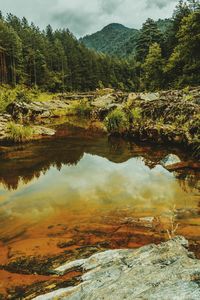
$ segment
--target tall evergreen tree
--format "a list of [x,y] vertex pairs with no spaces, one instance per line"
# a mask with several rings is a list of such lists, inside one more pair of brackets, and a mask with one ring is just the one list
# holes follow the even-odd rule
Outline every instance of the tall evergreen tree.
[[154,43],[162,44],[162,34],[158,28],[158,27],[155,21],[149,18],[143,25],[137,42],[136,47],[136,57],[139,61],[143,62],[145,59],[149,51],[149,47]]
[[144,87],[145,89],[153,91],[162,88],[163,80],[163,61],[161,49],[159,44],[155,43],[150,46],[149,51],[149,52],[142,67],[143,69],[143,81]]

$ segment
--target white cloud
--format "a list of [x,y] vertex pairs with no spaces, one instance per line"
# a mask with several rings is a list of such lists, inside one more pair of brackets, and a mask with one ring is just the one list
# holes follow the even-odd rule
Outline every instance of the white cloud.
[[156,19],[170,17],[176,4],[177,0],[139,0],[141,1],[128,0],[52,0],[0,0],[0,7],[4,13],[9,12],[13,13],[20,17],[26,16],[28,20],[33,21],[38,25],[43,28],[48,24],[51,23],[54,28],[65,27],[69,28],[75,35],[79,36],[94,32],[100,29],[110,23],[117,22],[132,28],[140,28],[143,22],[149,17]]

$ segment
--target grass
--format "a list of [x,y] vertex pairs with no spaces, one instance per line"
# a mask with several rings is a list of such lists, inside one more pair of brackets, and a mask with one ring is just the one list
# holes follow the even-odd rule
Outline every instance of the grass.
[[14,88],[11,87],[6,85],[2,85],[1,87],[0,85],[0,113],[1,113],[5,112],[8,105],[14,102],[24,102],[28,103],[36,100],[42,97],[40,91],[36,89],[30,89],[26,87],[23,85],[19,85]]
[[52,111],[52,116],[57,117],[64,117],[65,116],[70,115],[70,110],[64,109],[56,109]]
[[75,115],[82,116],[90,116],[91,112],[92,112],[92,108],[89,103],[87,99],[83,99],[85,100],[82,100],[74,104],[73,108],[72,108]]
[[125,112],[119,109],[115,109],[115,110],[109,113],[104,122],[105,122],[105,125],[109,133],[120,133],[124,132],[128,129],[129,125],[129,122],[125,113]]
[[131,111],[131,115],[133,119],[134,122],[136,122],[140,120],[141,120],[142,116],[142,112],[141,108],[137,107],[133,108]]
[[30,126],[24,125],[20,125],[13,122],[9,122],[7,127],[8,129],[8,139],[14,142],[20,143],[32,140],[34,132],[32,128]]
[[41,92],[35,100],[39,102],[45,102],[49,101],[53,99],[57,99],[56,98],[58,94],[53,94],[45,92]]
[[8,105],[14,102],[24,102],[29,103],[33,101],[42,102],[51,101],[49,100],[56,99],[56,98],[58,94],[53,94],[46,92],[42,92],[38,89],[34,88],[27,88],[26,86],[22,85],[18,85],[14,88],[11,87],[7,85],[3,85],[1,86],[0,87],[0,113],[1,113],[5,112]]

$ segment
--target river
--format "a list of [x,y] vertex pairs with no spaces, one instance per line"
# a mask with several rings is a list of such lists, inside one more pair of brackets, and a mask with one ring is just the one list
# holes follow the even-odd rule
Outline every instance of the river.
[[189,160],[188,156],[175,149],[136,143],[132,141],[119,138],[108,138],[106,134],[96,129],[86,128],[78,121],[75,127],[70,121],[58,126],[56,137],[32,142],[22,146],[10,147],[0,158],[0,293],[3,299],[9,297],[13,299],[25,299],[24,293],[26,287],[51,281],[64,284],[66,278],[52,278],[48,271],[62,262],[82,257],[86,257],[97,251],[119,248],[135,248],[152,243],[159,243],[179,233],[189,239],[191,249],[200,258],[200,175],[198,170],[187,169],[176,172],[169,172],[160,165],[160,161],[169,153],[174,153],[185,160]]

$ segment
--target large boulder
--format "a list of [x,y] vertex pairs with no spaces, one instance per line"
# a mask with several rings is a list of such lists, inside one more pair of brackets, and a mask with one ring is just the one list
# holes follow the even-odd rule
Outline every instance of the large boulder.
[[91,104],[94,108],[101,109],[105,109],[112,104],[115,103],[116,99],[117,98],[112,95],[114,94],[109,94],[105,95],[98,97],[91,102]]
[[200,299],[200,261],[194,258],[194,255],[187,250],[188,242],[182,237],[177,237],[159,245],[149,245],[136,250],[112,250],[96,254],[87,259],[82,259],[65,264],[53,271],[56,275],[61,275],[77,269],[83,269],[83,274],[80,279],[81,283],[77,285],[61,289],[36,297],[35,300],[40,300],[67,299],[74,300],[78,299],[87,300],[94,300],[113,299],[118,300],[125,299],[172,300],[177,300]]

